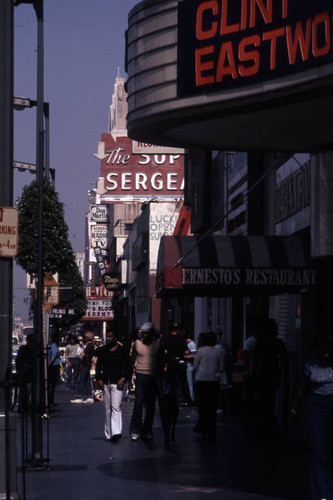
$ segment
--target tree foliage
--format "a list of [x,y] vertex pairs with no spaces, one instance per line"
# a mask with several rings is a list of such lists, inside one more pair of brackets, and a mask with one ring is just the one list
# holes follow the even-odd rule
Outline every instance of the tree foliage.
[[[87,303],[85,297],[85,292],[83,282],[75,260],[75,256],[68,235],[68,227],[65,221],[63,204],[59,201],[57,193],[49,181],[45,179],[43,187],[43,272],[59,273],[59,282],[72,287],[73,291],[73,300],[71,307],[75,309],[75,317],[59,322],[63,326],[75,323],[84,315]],[[34,181],[29,185],[24,187],[22,194],[17,203],[19,214],[19,246],[16,260],[17,264],[30,274],[37,275],[38,269],[38,182]]]

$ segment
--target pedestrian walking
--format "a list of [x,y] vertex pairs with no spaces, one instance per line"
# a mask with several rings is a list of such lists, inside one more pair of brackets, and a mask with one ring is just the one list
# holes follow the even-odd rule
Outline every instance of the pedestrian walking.
[[54,399],[55,389],[59,379],[60,369],[60,356],[58,348],[59,339],[57,334],[53,334],[51,337],[51,343],[48,347],[48,366],[47,370],[48,404],[48,408],[52,416],[54,409]]
[[106,344],[96,350],[97,357],[96,368],[96,381],[97,385],[103,392],[103,399],[105,411],[105,416],[104,433],[107,440],[113,442],[117,442],[122,436],[122,414],[121,407],[123,396],[123,388],[125,383],[130,379],[131,371],[131,365],[128,351],[119,343],[115,332],[110,331],[106,333]]
[[214,441],[216,438],[217,427],[216,420],[217,404],[220,387],[220,378],[225,368],[223,355],[221,349],[215,349],[216,341],[216,334],[212,332],[208,332],[200,334],[197,353],[194,362],[196,392],[198,397],[198,422],[193,430],[204,435],[208,439]]
[[[283,402],[287,394],[288,373],[287,364],[287,353],[286,348],[282,340],[277,337],[278,329],[274,319],[266,319],[254,348],[253,359],[253,372],[258,400],[258,436],[260,439],[269,440],[278,438],[281,430],[286,426],[283,411],[285,406]],[[276,412],[277,396],[278,390],[281,390],[282,395],[282,429],[277,419]]]
[[246,433],[253,436],[258,430],[258,417],[259,413],[258,408],[258,397],[257,392],[256,377],[254,373],[254,351],[258,338],[262,336],[264,329],[265,319],[260,316],[256,316],[249,322],[248,331],[248,335],[244,343],[243,349],[244,363],[244,406],[245,428]]
[[[83,403],[90,404],[94,403],[93,395],[92,390],[92,383],[90,373],[93,358],[95,350],[94,341],[93,343],[94,335],[92,332],[87,332],[84,336],[86,343],[83,353],[81,356],[81,369],[77,392],[75,399],[71,400],[71,403]],[[84,394],[86,399],[83,399]]]
[[333,340],[332,335],[326,335],[317,336],[313,342],[312,347],[315,352],[316,356],[315,360],[307,362],[305,366],[305,378],[298,392],[297,398],[292,409],[292,416],[296,417],[301,403],[310,392],[310,397],[308,411],[308,425],[310,444],[310,483],[312,500],[333,500],[333,481],[331,463],[333,448]]
[[35,337],[33,333],[26,336],[26,344],[20,345],[15,362],[17,379],[19,386],[19,403],[18,410],[21,412],[26,413],[31,410],[32,402],[32,386],[34,379],[34,371],[36,366],[37,356]]
[[178,323],[173,323],[170,333],[166,338],[164,344],[166,359],[167,391],[179,401],[178,393],[180,388],[182,402],[188,405],[191,403],[191,399],[187,380],[185,356],[189,354],[189,352],[185,338],[179,335],[179,327]]
[[190,334],[186,333],[185,336],[187,344],[187,349],[189,352],[189,354],[185,354],[186,364],[186,372],[189,391],[190,395],[191,403],[193,404],[195,400],[194,385],[194,372],[193,365],[197,350],[197,345],[194,341]]
[[65,357],[67,365],[67,374],[68,376],[66,384],[66,388],[69,392],[72,388],[76,393],[78,389],[78,377],[80,365],[80,351],[76,336],[72,335],[70,338],[65,350]]
[[155,337],[155,332],[154,323],[147,322],[142,325],[141,330],[142,338],[136,340],[132,346],[132,353],[131,357],[133,369],[135,372],[135,401],[130,426],[130,436],[133,441],[138,440],[140,436],[145,439],[153,439],[152,428],[154,419],[158,377],[161,366],[161,348],[160,343]]

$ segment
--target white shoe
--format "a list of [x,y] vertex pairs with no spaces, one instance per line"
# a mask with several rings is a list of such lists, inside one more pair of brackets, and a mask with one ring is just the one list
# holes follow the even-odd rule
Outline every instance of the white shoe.
[[139,435],[138,434],[132,433],[130,436],[131,440],[133,441],[137,441],[139,439]]
[[82,398],[76,398],[76,399],[69,401],[72,403],[82,403],[83,402]]
[[87,398],[86,400],[82,401],[84,404],[93,404],[94,402],[93,398]]

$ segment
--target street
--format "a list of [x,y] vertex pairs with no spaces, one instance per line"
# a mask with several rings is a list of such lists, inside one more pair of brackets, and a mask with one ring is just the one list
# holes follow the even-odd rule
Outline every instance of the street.
[[[192,431],[196,421],[197,411],[196,407],[181,407],[176,432],[176,440],[167,451],[164,447],[158,407],[156,413],[154,427],[154,440],[132,442],[128,436],[128,427],[134,401],[123,401],[123,438],[116,443],[107,442],[103,435],[104,409],[102,404],[85,405],[69,403],[73,393],[66,392],[63,385],[58,385],[56,392],[56,411],[50,422],[50,470],[37,471],[29,469],[25,475],[27,500],[80,499],[105,499],[124,500],[132,497],[145,500],[175,498],[238,500],[270,500],[274,499],[309,500],[307,447],[304,437],[296,430],[292,430],[289,436],[282,438],[279,443],[261,444],[245,436],[241,422],[229,417],[218,416],[218,437],[216,443],[209,443]],[[18,472],[19,492],[22,496],[22,475]]]

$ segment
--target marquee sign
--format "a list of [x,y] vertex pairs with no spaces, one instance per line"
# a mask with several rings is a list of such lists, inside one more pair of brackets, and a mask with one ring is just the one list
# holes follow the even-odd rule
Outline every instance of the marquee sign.
[[102,134],[102,142],[99,144],[98,153],[94,156],[101,160],[101,175],[104,179],[105,194],[114,195],[134,195],[143,196],[152,195],[156,196],[163,195],[173,195],[177,196],[182,195],[183,191],[184,175],[184,163],[183,156],[180,152],[166,153],[164,149],[162,153],[156,153],[156,149],[145,148],[145,146],[141,144],[140,154],[133,153],[133,149],[139,151],[133,147],[132,140],[127,137],[114,137],[110,134]]
[[85,292],[86,290],[87,307],[85,316],[80,321],[110,321],[114,319],[114,314],[112,304],[112,298],[114,294],[114,291],[108,289],[104,286],[93,286],[89,287],[86,287]]
[[178,7],[178,97],[205,92],[214,92],[239,85],[252,83],[293,73],[326,63],[332,59],[333,53],[332,22],[333,0],[183,0]]

